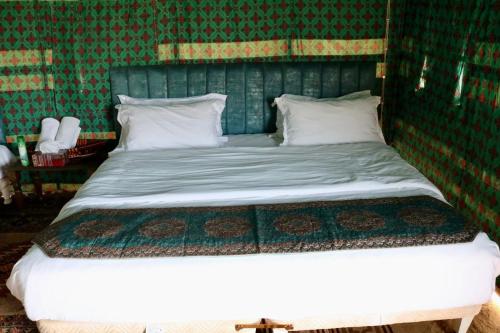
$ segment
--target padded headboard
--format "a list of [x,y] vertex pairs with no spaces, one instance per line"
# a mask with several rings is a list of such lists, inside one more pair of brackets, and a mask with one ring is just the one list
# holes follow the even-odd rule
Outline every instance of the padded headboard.
[[[357,91],[369,89],[374,90],[377,86],[375,62],[306,62],[272,63],[236,63],[214,64],[178,64],[111,68],[110,73],[113,108],[119,101],[117,95],[122,94],[138,98],[184,97],[212,93],[228,94],[225,110],[222,117],[222,124],[225,134],[262,133],[270,133],[275,131],[276,110],[271,106],[273,99],[284,93],[305,95],[316,97],[334,97]],[[119,126],[115,126],[118,134]]]

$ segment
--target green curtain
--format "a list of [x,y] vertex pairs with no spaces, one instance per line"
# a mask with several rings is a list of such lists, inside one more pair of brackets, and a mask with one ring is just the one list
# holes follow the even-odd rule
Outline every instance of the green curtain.
[[500,20],[499,1],[487,0],[395,0],[393,6],[388,72],[385,119],[390,119],[386,128],[392,143],[402,155],[438,185],[448,199],[455,205],[472,221],[480,225],[495,240],[500,240],[500,159],[498,155],[500,139]]

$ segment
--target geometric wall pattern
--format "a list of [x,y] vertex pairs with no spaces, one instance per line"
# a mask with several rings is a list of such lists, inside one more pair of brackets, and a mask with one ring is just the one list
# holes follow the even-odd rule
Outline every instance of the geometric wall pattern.
[[[18,134],[27,135],[27,140],[35,140],[42,117],[72,115],[81,118],[82,136],[93,138],[113,138],[108,71],[110,66],[158,64],[176,62],[210,62],[348,60],[368,59],[382,61],[386,0],[296,0],[292,1],[276,0],[182,0],[80,0],[76,1],[0,1],[0,108],[3,131],[11,139]],[[496,239],[500,239],[500,165],[498,151],[500,144],[500,0],[392,0],[390,46],[387,68],[382,64],[376,67],[379,77],[387,71],[386,107],[384,115],[386,131],[401,154],[439,186],[449,200]]]
[[391,120],[393,144],[403,156],[434,182],[443,192],[449,201],[460,209],[468,218],[481,226],[496,242],[500,241],[500,56],[500,0],[395,0],[391,9],[393,21],[390,37],[390,50],[388,64],[385,119]]
[[194,62],[302,60],[367,59],[382,61],[386,0],[350,0],[338,1],[316,0],[223,0],[219,1],[201,0],[176,1],[172,0],[82,0],[78,1],[0,1],[0,110],[4,113],[2,118],[4,131],[11,140],[17,134],[28,135],[27,139],[35,139],[42,118],[48,116],[58,117],[72,115],[80,118],[83,137],[114,138],[111,118],[108,70],[110,66],[158,64],[170,62]]

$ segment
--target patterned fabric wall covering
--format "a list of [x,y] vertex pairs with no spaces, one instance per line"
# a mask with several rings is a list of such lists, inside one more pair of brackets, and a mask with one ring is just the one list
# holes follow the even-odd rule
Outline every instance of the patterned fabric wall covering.
[[6,141],[3,128],[2,113],[0,113],[0,144],[5,144]]
[[28,135],[29,140],[36,139],[41,118],[48,116],[58,117],[69,115],[80,117],[84,137],[115,138],[111,119],[108,71],[110,66],[158,64],[168,62],[273,61],[351,59],[369,59],[382,61],[386,0],[349,0],[337,1],[315,0],[235,0],[190,0],[184,1],[162,0],[129,0],[27,1],[0,1],[0,109],[4,114],[3,121],[6,134],[12,143],[16,134]]
[[403,156],[418,168],[444,192],[448,200],[457,207],[471,220],[489,232],[490,238],[500,241],[500,159],[498,152],[500,145],[500,0],[395,0],[391,9],[393,23],[391,27],[385,119],[391,119],[393,144]]

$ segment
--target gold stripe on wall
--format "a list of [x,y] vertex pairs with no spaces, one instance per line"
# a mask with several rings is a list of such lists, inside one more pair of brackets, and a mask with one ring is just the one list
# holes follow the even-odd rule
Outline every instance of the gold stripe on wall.
[[[39,135],[37,134],[26,134],[22,136],[24,136],[25,142],[36,142],[38,139]],[[6,136],[6,142],[9,143],[16,143],[17,141],[17,136],[15,135],[9,135],[11,136]]]
[[[28,75],[18,75],[0,76],[0,92],[15,91],[20,91],[41,90],[46,88],[43,74],[30,74]],[[53,77],[50,73],[47,77],[47,88],[52,90],[54,87],[54,82]]]
[[303,55],[308,56],[344,56],[367,55],[382,55],[383,53],[384,39],[363,39],[341,40],[309,39],[296,39],[292,41],[292,54],[299,56]]
[[42,58],[42,53],[40,50],[32,49],[25,49],[23,50],[0,50],[0,67],[8,67],[27,66],[31,66],[42,65],[45,58],[45,64],[50,65],[52,64],[52,49],[45,50]]
[[[116,134],[113,130],[109,132],[84,132],[80,134],[79,139],[106,140],[111,140],[116,139]],[[37,134],[19,134],[24,136],[26,142],[36,142],[38,139],[39,135]],[[8,143],[15,143],[16,141],[17,136],[15,135],[11,135],[6,137],[7,144]]]
[[82,139],[102,140],[112,140],[116,139],[116,132],[112,131],[108,132],[85,132],[80,134],[79,138]]
[[384,78],[385,74],[385,69],[386,71],[385,64],[386,63],[377,63],[376,66],[376,78]]
[[174,49],[174,45],[169,43],[165,43],[163,44],[159,44],[158,47],[158,60],[162,61],[173,60],[175,59]]
[[268,40],[264,41],[236,42],[208,43],[187,43],[179,44],[179,55],[180,59],[190,60],[203,59],[222,59],[245,58],[265,57],[286,56],[288,53],[288,44],[287,40]]
[[[292,49],[289,51],[289,41],[284,39],[276,40],[236,42],[206,43],[182,43],[178,45],[179,59],[184,60],[206,60],[266,57],[287,56],[291,50],[291,55],[322,56],[344,56],[367,55],[383,55],[383,39],[330,40],[318,39],[295,39],[291,40]],[[160,61],[171,60],[175,60],[174,45],[169,43],[158,44],[158,57]]]
[[[73,183],[43,183],[42,186],[42,191],[45,192],[55,192],[59,190],[70,192],[76,192],[82,185],[83,184]],[[24,193],[35,193],[35,186],[32,184],[22,184],[21,188]]]

